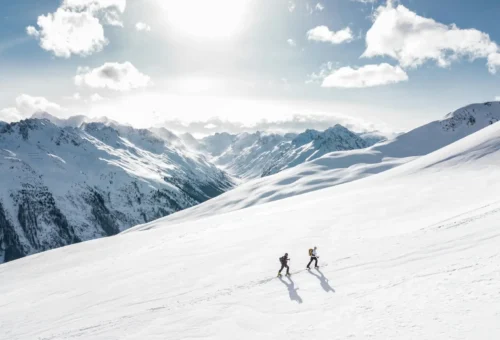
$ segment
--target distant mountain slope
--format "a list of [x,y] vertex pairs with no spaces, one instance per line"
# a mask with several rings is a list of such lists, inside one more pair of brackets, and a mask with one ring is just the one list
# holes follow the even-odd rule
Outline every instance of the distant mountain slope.
[[435,121],[390,140],[365,149],[346,151],[332,152],[312,161],[307,162],[269,177],[253,180],[238,187],[233,190],[205,203],[169,217],[168,221],[179,221],[188,220],[220,214],[290,197],[350,182],[388,170],[414,160],[419,157],[437,150],[476,132],[500,120],[500,103],[494,103],[476,104],[465,107],[447,115],[443,120]]
[[302,163],[316,159],[328,153],[335,151],[342,151],[366,148],[368,144],[365,140],[341,125],[337,125],[322,132],[314,130],[307,130],[294,138],[291,142],[281,146],[281,151],[279,156],[272,161],[264,171],[262,175],[266,176],[274,174],[289,168],[292,168]]
[[258,132],[254,133],[243,133],[235,136],[232,142],[223,153],[213,158],[213,162],[232,174],[240,178],[248,179],[261,177],[265,169],[282,151],[283,146],[296,136],[293,134],[287,134],[283,135]]
[[29,119],[17,123],[0,125],[0,228],[0,262],[8,261],[30,254],[77,242],[115,234],[137,224],[152,220],[192,206],[223,193],[234,186],[231,178],[200,155],[169,142],[148,130],[140,130],[122,126],[113,127],[99,123],[84,123],[78,128],[56,126],[47,120]]
[[262,132],[250,133],[242,133],[237,135],[223,134],[217,134],[202,139],[198,149],[207,152],[213,157],[212,161],[233,175],[243,179],[251,179],[269,175],[311,160],[333,151],[358,149],[367,147],[372,142],[379,141],[383,138],[379,136],[369,136],[369,142],[342,126],[337,125],[322,132],[310,129],[300,134],[289,133],[283,135]]

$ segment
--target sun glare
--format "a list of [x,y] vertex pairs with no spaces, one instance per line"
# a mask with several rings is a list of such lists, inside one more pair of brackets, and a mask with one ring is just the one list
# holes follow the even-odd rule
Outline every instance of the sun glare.
[[170,27],[178,33],[195,37],[210,39],[214,39],[229,38],[234,36],[242,30],[248,9],[251,0],[168,0],[162,0],[167,13],[167,19]]

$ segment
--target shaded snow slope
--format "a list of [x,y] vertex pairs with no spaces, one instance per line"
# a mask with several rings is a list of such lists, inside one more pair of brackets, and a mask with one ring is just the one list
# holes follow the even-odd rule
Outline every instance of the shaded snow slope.
[[[500,213],[498,165],[500,161],[500,124],[496,124],[436,152],[369,178],[263,205],[172,226],[167,220],[160,220],[118,236],[84,243],[32,256],[0,266],[0,276],[14,278],[0,281],[0,318],[2,325],[1,339],[170,339],[299,339],[309,338],[320,339],[495,339],[500,337],[500,266],[498,218]],[[278,259],[284,252],[290,253],[293,277],[277,279]],[[303,270],[308,260],[307,248],[318,245],[321,269],[308,272]]]
[[83,124],[80,128],[61,128],[46,120],[31,119],[0,127],[0,235],[0,262],[12,260],[25,255],[77,242],[115,234],[137,224],[146,222],[192,206],[218,195],[232,187],[233,183],[231,179],[202,156],[176,146],[146,130],[138,130],[128,127],[118,126],[114,128],[100,123]]

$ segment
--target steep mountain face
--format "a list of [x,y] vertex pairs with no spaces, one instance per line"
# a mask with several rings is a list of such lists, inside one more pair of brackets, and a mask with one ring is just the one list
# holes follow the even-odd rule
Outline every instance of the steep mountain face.
[[271,164],[263,171],[263,176],[268,176],[298,165],[318,158],[328,153],[335,151],[342,151],[366,148],[368,146],[368,142],[341,125],[337,125],[322,132],[314,130],[308,130],[294,138],[291,142],[280,146],[281,151],[278,157],[272,160]]
[[240,178],[245,179],[257,178],[261,176],[265,169],[270,166],[271,162],[281,154],[283,145],[291,141],[295,136],[295,134],[287,134],[283,135],[275,134],[268,134],[260,132],[250,134],[248,133],[243,133],[236,136],[230,146],[221,154],[213,159],[213,162],[232,174]]
[[206,152],[212,156],[215,157],[219,156],[227,150],[237,139],[237,135],[226,133],[216,133],[216,134],[203,138],[200,142],[200,150]]
[[317,158],[329,152],[340,150],[348,150],[364,148],[382,139],[372,136],[369,141],[339,125],[337,125],[323,132],[308,130],[298,135],[293,133],[283,134],[272,134],[260,132],[252,133],[242,133],[237,135],[219,134],[204,138],[200,143],[203,147],[197,147],[202,152],[208,152],[212,157],[213,162],[231,174],[245,180],[266,176]]
[[148,130],[140,130],[122,126],[110,126],[100,123],[84,123],[78,128],[57,126],[47,120],[31,119],[17,123],[0,125],[0,248],[0,263],[38,252],[82,241],[116,234],[132,226],[162,217],[197,204],[222,193],[233,187],[234,183],[231,177],[216,167],[203,156],[192,152],[180,143],[170,143],[167,138],[176,139],[165,132],[163,137]]

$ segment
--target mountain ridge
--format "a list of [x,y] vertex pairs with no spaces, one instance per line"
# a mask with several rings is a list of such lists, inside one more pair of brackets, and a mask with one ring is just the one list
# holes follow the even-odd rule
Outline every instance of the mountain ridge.
[[3,189],[0,193],[0,262],[8,261],[23,256],[73,243],[116,234],[134,225],[155,219],[189,207],[225,192],[234,186],[234,180],[200,155],[188,152],[168,143],[148,130],[141,130],[125,127],[119,130],[103,123],[85,123],[78,127],[60,127],[45,119],[29,119],[20,122],[1,126],[0,134],[0,184]]

